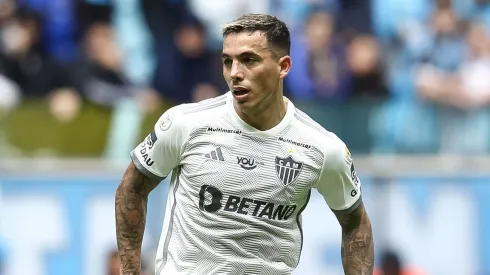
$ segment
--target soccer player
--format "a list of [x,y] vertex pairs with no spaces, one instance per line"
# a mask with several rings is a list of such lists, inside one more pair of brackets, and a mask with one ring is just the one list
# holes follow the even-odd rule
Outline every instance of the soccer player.
[[337,217],[342,228],[342,262],[346,274],[372,274],[374,256],[371,224],[361,199],[360,181],[356,175],[352,158],[345,144],[335,135],[327,131],[301,111],[289,100],[283,96],[283,81],[291,67],[289,30],[283,22],[272,16],[261,14],[247,14],[224,26],[222,60],[224,77],[231,90],[224,95],[196,103],[178,105],[165,112],[157,122],[152,132],[131,153],[132,159],[116,192],[116,210],[117,238],[122,275],[140,274],[141,250],[149,193],[171,172],[170,188],[163,228],[156,258],[156,274],[290,274],[298,264],[303,243],[301,214],[307,205],[312,188],[317,189]]

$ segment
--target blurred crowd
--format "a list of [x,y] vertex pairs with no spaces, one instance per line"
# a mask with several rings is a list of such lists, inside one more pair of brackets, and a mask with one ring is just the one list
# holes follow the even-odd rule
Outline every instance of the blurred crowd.
[[[35,101],[45,103],[54,119],[67,123],[77,117],[85,103],[114,111],[121,116],[111,121],[119,131],[116,136],[128,138],[139,121],[134,108],[127,108],[130,103],[143,113],[157,112],[165,105],[194,102],[225,93],[227,88],[222,76],[220,55],[222,38],[221,29],[224,24],[245,13],[271,13],[285,21],[291,29],[293,67],[285,82],[285,94],[328,129],[342,123],[337,132],[351,147],[368,142],[369,153],[490,153],[490,0],[0,0],[0,114],[21,108],[24,102]],[[378,275],[401,274],[400,259],[389,253],[383,258]],[[116,148],[125,158],[138,138],[134,136],[125,144],[116,138],[110,148]],[[116,275],[118,262],[113,250],[107,257],[107,274]],[[343,127],[350,131],[352,139],[342,131]]]
[[356,101],[366,105],[372,102],[384,102],[369,110],[369,118],[364,123],[373,137],[372,152],[404,152],[481,153],[490,151],[490,116],[485,108],[490,101],[490,0],[262,0],[258,1],[228,0],[49,0],[0,0],[0,108],[10,110],[30,99],[37,99],[47,102],[52,115],[61,121],[71,121],[86,101],[108,109],[128,100],[136,103],[143,112],[157,111],[162,104],[170,105],[198,101],[224,93],[228,90],[222,78],[220,59],[222,25],[245,13],[271,13],[285,21],[291,29],[293,67],[285,83],[286,95],[298,102],[315,102],[316,106],[342,106]]

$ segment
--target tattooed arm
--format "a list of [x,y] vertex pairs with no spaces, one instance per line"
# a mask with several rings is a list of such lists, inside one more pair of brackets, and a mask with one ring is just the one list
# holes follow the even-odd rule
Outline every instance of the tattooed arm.
[[374,253],[373,240],[371,224],[362,201],[361,193],[362,191],[361,182],[356,172],[353,158],[349,150],[343,142],[333,134],[329,134],[330,138],[325,146],[323,167],[315,187],[324,198],[328,205],[333,211],[337,217],[342,228],[342,239],[341,254],[345,275],[373,275]]
[[155,187],[171,173],[174,168],[180,165],[183,149],[187,139],[191,123],[189,123],[182,111],[183,105],[178,105],[167,110],[159,119],[155,125],[153,130],[130,154],[132,161],[129,165],[116,192],[116,201],[115,205],[117,242],[120,261],[120,275],[141,275],[141,249],[146,220],[148,195]]
[[345,275],[373,275],[374,253],[374,249],[372,231],[370,220],[362,202],[361,201],[357,208],[348,214],[343,214],[340,212],[336,212],[337,219],[338,219],[342,228],[342,237],[341,254]]
[[133,163],[130,163],[116,192],[115,204],[116,220],[116,228],[117,240],[120,262],[120,269],[121,275],[140,275],[141,271],[141,249],[146,219],[148,194],[158,185],[159,181],[151,179],[140,172]]

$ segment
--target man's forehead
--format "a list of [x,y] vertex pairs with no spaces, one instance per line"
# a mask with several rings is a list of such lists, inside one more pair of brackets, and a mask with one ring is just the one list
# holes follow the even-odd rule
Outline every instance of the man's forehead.
[[266,34],[262,32],[257,31],[252,33],[248,32],[233,33],[229,34],[224,38],[223,43],[223,53],[230,55],[238,55],[243,52],[247,52],[252,51],[258,53],[264,53],[268,51],[268,46],[266,36]]

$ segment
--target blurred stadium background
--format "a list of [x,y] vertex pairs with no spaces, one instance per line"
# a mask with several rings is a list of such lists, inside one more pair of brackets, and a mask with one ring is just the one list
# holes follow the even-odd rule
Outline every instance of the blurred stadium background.
[[[242,13],[261,12],[276,14],[291,27],[293,68],[286,82],[286,93],[297,105],[346,142],[354,155],[358,172],[364,185],[364,199],[372,219],[376,246],[376,267],[395,263],[398,259],[409,274],[470,275],[490,274],[490,112],[490,1],[483,0],[88,0],[0,0],[0,275],[116,275],[118,270],[110,270],[118,261],[111,256],[115,248],[113,199],[115,190],[129,159],[128,153],[150,130],[161,113],[174,104],[201,100],[226,92],[220,66],[221,26]],[[300,264],[295,274],[342,274],[340,259],[340,228],[320,196],[315,193],[304,213],[305,242]],[[151,195],[144,246],[145,270],[150,275],[165,207],[166,184],[162,184]]]

